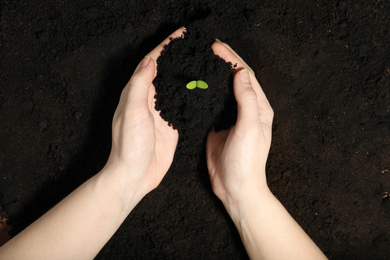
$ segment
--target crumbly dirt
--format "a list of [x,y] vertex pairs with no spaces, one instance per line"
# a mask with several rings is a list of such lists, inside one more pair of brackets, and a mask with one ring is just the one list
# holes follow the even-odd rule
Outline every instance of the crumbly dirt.
[[[231,45],[254,70],[275,112],[273,139],[267,169],[269,186],[297,221],[330,259],[386,259],[390,253],[390,197],[386,196],[390,190],[390,16],[390,2],[382,0],[374,1],[351,0],[327,2],[266,0],[262,1],[237,0],[229,1],[139,1],[70,1],[56,0],[52,1],[0,1],[0,217],[9,219],[12,227],[11,236],[16,234],[103,167],[110,151],[111,121],[122,89],[142,57],[180,26],[199,21],[213,20],[212,34]],[[172,167],[159,187],[145,197],[99,254],[96,259],[160,258],[179,259],[243,259],[247,257],[235,227],[211,189],[204,160],[204,138],[198,138],[195,146],[182,133]]]
[[[211,15],[203,20],[197,20],[186,25],[187,30],[183,37],[174,39],[165,47],[157,61],[158,73],[153,83],[156,89],[156,101],[155,106],[162,118],[168,122],[173,128],[178,130],[180,138],[181,154],[187,154],[195,156],[201,155],[205,148],[205,141],[209,132],[213,129],[217,131],[227,129],[235,124],[237,116],[237,104],[234,98],[233,89],[233,72],[236,66],[215,55],[211,46],[219,36],[215,29],[215,19]],[[208,85],[207,89],[198,88],[190,89],[186,87],[189,82],[202,80]],[[185,161],[180,161],[186,165]]]

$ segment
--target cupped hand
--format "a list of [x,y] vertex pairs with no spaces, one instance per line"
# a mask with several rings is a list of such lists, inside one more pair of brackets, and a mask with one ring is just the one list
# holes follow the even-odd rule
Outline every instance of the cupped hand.
[[[119,103],[114,115],[112,127],[112,150],[106,167],[110,167],[115,169],[117,183],[116,186],[119,192],[126,198],[130,199],[135,191],[140,191],[142,196],[156,188],[163,178],[171,165],[177,144],[178,140],[178,132],[172,128],[161,118],[159,112],[155,111],[154,103],[155,89],[152,82],[156,74],[157,68],[156,61],[165,45],[169,44],[171,39],[181,37],[186,29],[182,28],[176,31],[146,56],[136,68],[134,73],[122,92]],[[133,187],[126,187],[127,184]]]
[[266,182],[265,170],[266,162],[270,148],[272,131],[273,111],[252,70],[227,44],[217,41],[212,46],[214,53],[222,58],[226,61],[237,65],[233,81],[234,89],[234,94],[237,101],[238,109],[237,121],[235,126],[228,130],[217,132],[212,131],[209,135],[207,141],[207,163],[212,186],[214,193],[221,199],[228,211],[232,203],[236,204],[254,189],[268,189]]

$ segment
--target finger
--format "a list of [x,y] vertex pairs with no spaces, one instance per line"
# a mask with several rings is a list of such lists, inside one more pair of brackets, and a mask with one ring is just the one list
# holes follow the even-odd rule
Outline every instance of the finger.
[[213,43],[212,48],[215,54],[217,55],[223,59],[227,62],[231,62],[233,65],[237,65],[237,68],[244,68],[248,70],[252,73],[254,74],[253,70],[249,67],[246,63],[230,46],[225,43],[224,43],[217,39],[216,42]]
[[149,88],[156,74],[157,69],[156,66],[157,66],[156,59],[160,56],[161,52],[164,48],[171,40],[173,38],[181,37],[185,31],[184,26],[174,32],[146,56],[137,67],[132,77],[129,82],[130,87],[129,94],[133,102],[139,102],[148,105],[148,98]]
[[153,84],[151,84],[149,88],[148,98],[148,102],[149,110],[153,112],[154,110],[155,112],[155,97],[156,93],[155,88]]
[[178,133],[176,129],[173,128],[173,124],[166,121],[161,116],[161,111],[157,111],[155,108],[155,101],[156,103],[155,95],[156,93],[155,88],[153,84],[152,83],[149,89],[149,94],[148,98],[149,110],[155,119],[156,127],[157,125],[161,128],[158,129],[160,129],[168,127],[172,129],[169,130],[173,130],[177,133]]
[[124,91],[124,95],[128,95],[124,99],[128,106],[140,109],[142,109],[146,112],[148,112],[148,101],[149,89],[152,84],[154,77],[156,68],[155,67],[155,63],[151,57],[145,56],[143,60],[139,64],[136,69],[133,75],[127,85]]
[[161,54],[161,53],[164,49],[165,46],[169,44],[172,39],[179,38],[184,36],[184,32],[186,32],[186,29],[183,27],[180,28],[174,32],[162,42],[154,49],[147,55],[154,59],[155,62]]
[[207,138],[206,147],[206,157],[207,165],[209,170],[209,174],[212,178],[214,175],[216,170],[218,158],[221,156],[223,148],[224,148],[224,144],[231,130],[227,130],[219,131],[217,134],[213,129],[209,134]]
[[252,86],[249,71],[246,69],[242,69],[235,74],[233,83],[234,89],[234,94],[237,101],[237,107],[238,111],[237,120],[237,125],[240,126],[240,125],[245,127],[253,124],[260,123],[259,119],[258,106],[257,95]]
[[262,114],[262,119],[266,124],[271,125],[273,117],[273,111],[266,96],[257,80],[253,71],[235,51],[227,44],[218,40],[212,44],[212,48],[215,54],[223,59],[227,62],[231,62],[233,65],[237,65],[236,71],[240,71],[241,69],[245,69],[249,71],[250,78],[253,90],[256,92],[258,105],[258,111],[261,116]]

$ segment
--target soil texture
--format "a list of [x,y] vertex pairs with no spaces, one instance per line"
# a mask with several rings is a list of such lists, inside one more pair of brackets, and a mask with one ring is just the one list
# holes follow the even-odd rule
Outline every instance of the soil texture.
[[[109,154],[111,141],[111,121],[122,90],[140,60],[172,32],[181,26],[188,26],[188,34],[182,39],[175,40],[165,51],[158,62],[163,64],[156,79],[157,103],[163,117],[179,130],[180,138],[173,164],[160,186],[144,198],[98,255],[96,259],[244,259],[248,257],[233,224],[222,205],[212,192],[205,163],[204,144],[207,131],[216,126],[227,127],[234,123],[234,103],[231,86],[231,66],[214,56],[209,47],[215,37],[228,44],[252,67],[275,112],[272,144],[267,167],[267,178],[270,188],[296,220],[330,259],[388,259],[390,250],[390,2],[383,0],[293,1],[275,0],[253,1],[248,0],[142,1],[138,0],[66,1],[62,0],[42,1],[6,1],[0,1],[0,220],[8,219],[12,227],[10,232],[13,237],[104,166]],[[185,85],[192,80],[204,80],[210,88],[188,90]],[[185,73],[181,73],[182,64],[189,64]],[[165,81],[173,82],[168,91]],[[177,60],[176,54],[185,56]]]
[[[235,66],[215,55],[211,47],[218,35],[215,31],[215,22],[212,15],[204,20],[197,20],[186,26],[187,30],[182,38],[173,39],[171,43],[167,45],[157,61],[158,73],[153,83],[156,89],[156,109],[161,112],[161,117],[179,131],[180,142],[183,147],[182,153],[197,155],[202,154],[205,148],[205,141],[209,132],[213,129],[217,131],[229,128],[236,122],[237,114],[237,107],[233,92],[233,71]],[[202,80],[208,85],[207,89],[198,88],[189,89],[185,86],[190,82]]]

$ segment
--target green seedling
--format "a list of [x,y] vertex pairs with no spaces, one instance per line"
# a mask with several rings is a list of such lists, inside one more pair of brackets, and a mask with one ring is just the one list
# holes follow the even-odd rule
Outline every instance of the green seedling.
[[200,80],[198,81],[197,82],[197,87],[203,89],[207,89],[208,88],[208,84],[205,82]]
[[192,81],[188,83],[186,87],[191,90],[196,88],[197,87],[201,89],[206,89],[208,88],[208,84],[205,82],[200,80],[198,81]]
[[196,81],[192,81],[188,83],[186,87],[191,90],[196,88],[197,84],[197,82]]

